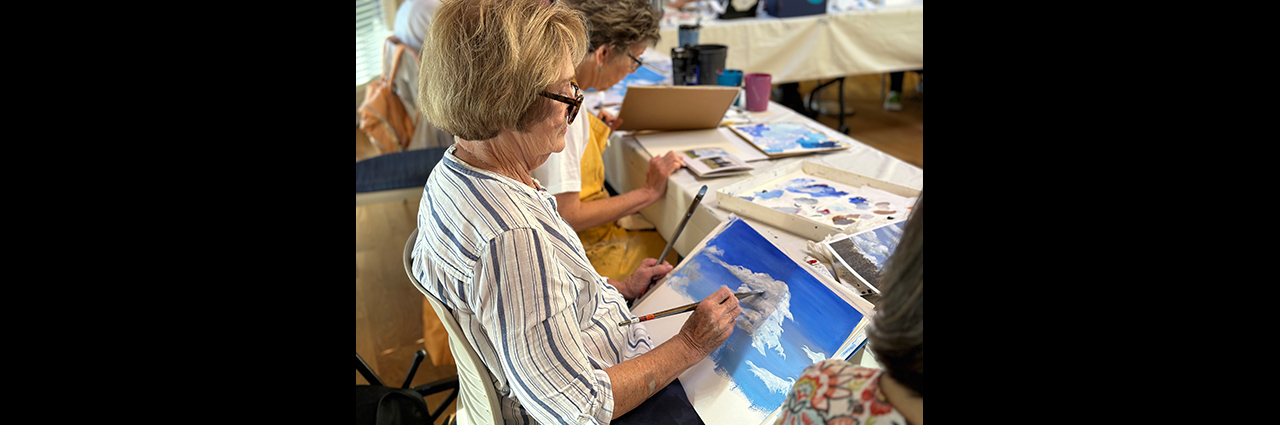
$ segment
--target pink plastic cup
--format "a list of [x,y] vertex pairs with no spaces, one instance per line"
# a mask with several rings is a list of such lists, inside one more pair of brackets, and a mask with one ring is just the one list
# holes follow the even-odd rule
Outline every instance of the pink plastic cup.
[[754,73],[745,75],[746,109],[753,112],[761,112],[767,110],[771,88],[771,75],[764,73]]

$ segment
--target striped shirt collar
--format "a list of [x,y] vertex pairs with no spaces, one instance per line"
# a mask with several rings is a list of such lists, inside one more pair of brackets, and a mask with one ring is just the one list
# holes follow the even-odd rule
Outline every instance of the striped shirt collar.
[[445,151],[444,158],[450,162],[450,166],[455,169],[461,171],[468,171],[486,176],[530,194],[540,196],[545,198],[548,197],[554,198],[539,180],[530,176],[539,189],[532,188],[509,177],[487,170],[482,169],[475,167],[456,157],[454,153],[457,148],[456,142]]

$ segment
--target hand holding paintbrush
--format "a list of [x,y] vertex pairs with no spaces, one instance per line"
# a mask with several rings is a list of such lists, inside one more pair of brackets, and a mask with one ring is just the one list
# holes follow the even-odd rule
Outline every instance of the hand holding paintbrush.
[[[743,311],[739,298],[752,293],[744,293],[737,296],[726,287],[722,286],[693,307],[687,306],[674,309],[693,313],[681,326],[680,330],[672,339],[658,348],[666,347],[668,343],[687,348],[686,354],[694,358],[708,355],[723,344],[734,332],[736,323]],[[656,319],[656,313],[649,319],[642,318],[634,322]],[[619,324],[626,326],[628,322]]]
[[[700,303],[692,303],[687,305],[682,306],[639,317],[630,321],[620,322],[618,326],[623,326],[678,314],[690,312],[694,311]],[[733,294],[740,300],[744,297],[752,295],[761,295],[765,291],[753,291]]]

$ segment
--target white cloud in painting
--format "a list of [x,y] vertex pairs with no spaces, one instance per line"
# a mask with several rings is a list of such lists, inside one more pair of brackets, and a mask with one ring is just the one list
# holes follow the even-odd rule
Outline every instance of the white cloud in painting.
[[785,319],[794,319],[789,309],[790,293],[786,283],[774,279],[766,273],[756,273],[744,267],[728,264],[713,254],[710,259],[725,268],[743,283],[734,291],[765,290],[764,294],[749,297],[742,300],[742,314],[736,320],[737,327],[745,331],[752,336],[752,344],[762,355],[766,354],[765,350],[771,348],[785,359],[786,354],[780,342],[782,331],[781,323]]
[[699,270],[700,264],[696,262],[690,262],[685,264],[679,272],[671,275],[664,284],[668,285],[679,293],[684,294],[688,294],[688,286],[691,281],[696,281],[702,278]]
[[746,363],[755,376],[762,380],[771,392],[780,393],[784,394],[791,389],[795,382],[794,377],[784,380],[765,369],[759,367],[747,359]]
[[805,351],[806,355],[810,358],[813,363],[816,363],[824,360],[828,357],[824,353],[811,351],[807,345],[803,345],[801,348]]

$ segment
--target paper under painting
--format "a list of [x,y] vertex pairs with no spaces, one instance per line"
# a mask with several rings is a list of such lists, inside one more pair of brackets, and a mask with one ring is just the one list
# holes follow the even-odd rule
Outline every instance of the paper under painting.
[[730,128],[763,152],[771,156],[799,154],[848,148],[849,145],[828,136],[801,123],[785,122],[767,123],[729,126]]
[[[637,314],[645,314],[679,305],[700,301],[724,285],[735,292],[765,290],[765,295],[743,298],[741,305],[743,309],[733,333],[723,345],[680,377],[695,408],[706,421],[741,425],[758,423],[780,406],[803,369],[820,360],[847,357],[853,349],[850,337],[863,315],[851,303],[834,292],[742,220],[733,215],[719,233],[714,233],[656,288],[652,297],[643,300],[632,310]],[[656,342],[668,339],[678,331],[684,320],[662,319],[644,322]]]

